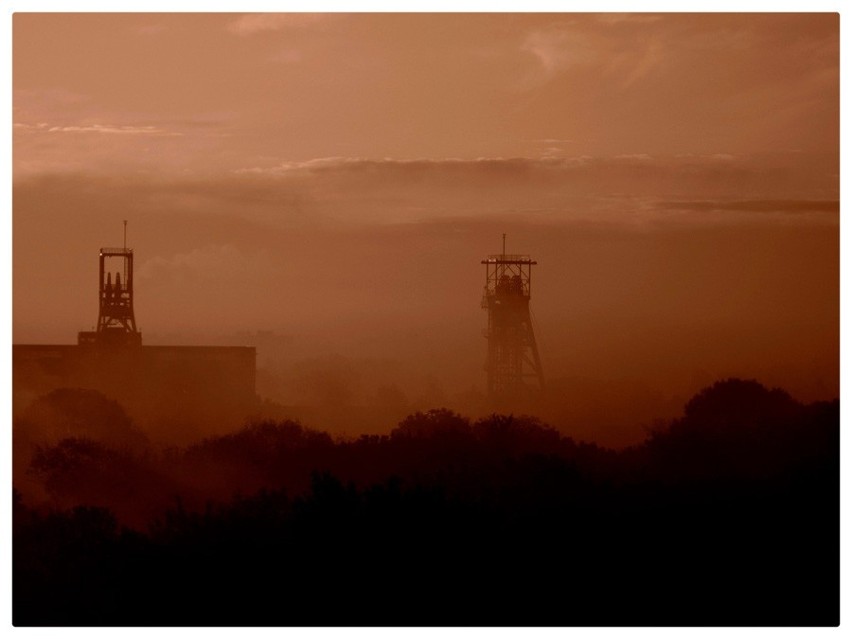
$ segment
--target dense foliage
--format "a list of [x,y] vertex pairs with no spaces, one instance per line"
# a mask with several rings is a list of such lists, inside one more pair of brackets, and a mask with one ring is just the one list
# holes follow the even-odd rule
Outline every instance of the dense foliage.
[[839,621],[839,401],[801,405],[780,389],[768,390],[756,382],[731,379],[713,385],[689,400],[682,417],[652,433],[644,444],[617,452],[570,439],[531,416],[494,415],[474,422],[444,408],[408,416],[388,435],[339,441],[290,421],[254,423],[231,435],[208,439],[187,448],[157,452],[139,445],[121,446],[86,435],[34,445],[25,477],[43,493],[15,491],[13,609],[15,625],[459,626],[691,625],[837,625]]

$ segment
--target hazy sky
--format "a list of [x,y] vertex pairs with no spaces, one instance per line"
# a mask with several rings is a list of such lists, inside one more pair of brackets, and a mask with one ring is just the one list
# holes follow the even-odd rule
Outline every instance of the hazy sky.
[[120,243],[123,218],[137,256],[137,320],[145,341],[214,342],[242,332],[271,331],[290,340],[281,357],[341,356],[390,360],[437,380],[449,390],[484,384],[480,259],[499,250],[501,232],[509,233],[509,249],[536,257],[532,302],[546,375],[569,386],[596,380],[602,398],[628,388],[666,400],[724,375],[755,377],[807,399],[835,396],[839,388],[839,19],[835,14],[17,14],[13,18],[13,341],[71,343],[97,320],[97,248]]
[[758,152],[838,153],[838,16],[790,14],[396,14],[18,14],[14,16],[14,104],[16,177],[56,170],[167,171],[195,174],[211,171],[268,170],[324,158],[416,159],[539,158],[634,154],[737,155]]

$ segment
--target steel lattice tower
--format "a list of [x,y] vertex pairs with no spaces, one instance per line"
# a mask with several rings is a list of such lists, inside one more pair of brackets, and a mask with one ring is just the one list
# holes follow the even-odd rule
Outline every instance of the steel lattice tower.
[[505,233],[503,239],[503,253],[489,256],[480,263],[486,265],[486,281],[481,307],[488,309],[488,327],[485,333],[488,343],[487,366],[487,395],[493,404],[528,398],[534,391],[543,391],[545,386],[543,374],[529,310],[531,275],[531,266],[538,264],[527,255],[508,255],[505,251]]
[[[79,332],[78,343],[82,344],[141,345],[141,333],[137,330],[134,313],[133,268],[133,250],[126,248],[126,221],[125,224],[125,248],[101,248],[99,254],[99,314],[96,332]],[[118,261],[118,266],[114,277],[111,269],[115,266]]]

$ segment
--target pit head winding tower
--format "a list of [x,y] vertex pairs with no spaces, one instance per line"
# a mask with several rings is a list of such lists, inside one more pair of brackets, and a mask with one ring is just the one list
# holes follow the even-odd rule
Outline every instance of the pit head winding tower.
[[126,221],[125,223],[125,248],[101,248],[99,254],[99,313],[96,331],[83,331],[78,334],[78,344],[83,345],[92,344],[116,346],[141,346],[141,335],[136,326],[134,311],[133,266],[133,250],[126,247]]
[[530,259],[529,255],[505,254],[505,233],[503,239],[503,253],[490,256],[481,262],[486,266],[486,282],[481,306],[488,310],[488,326],[485,332],[488,343],[487,361],[486,365],[488,398],[493,405],[509,404],[515,401],[529,399],[534,393],[544,391],[545,384],[529,308],[531,277],[531,268],[538,263]]

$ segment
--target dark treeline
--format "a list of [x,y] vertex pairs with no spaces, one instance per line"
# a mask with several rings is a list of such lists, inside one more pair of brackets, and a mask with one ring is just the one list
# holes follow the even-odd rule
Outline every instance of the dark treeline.
[[229,435],[207,439],[187,448],[155,450],[122,414],[120,407],[90,391],[62,390],[40,399],[14,425],[15,487],[13,526],[13,621],[15,625],[184,626],[835,626],[840,613],[839,401],[801,405],[780,389],[768,390],[757,382],[729,379],[705,389],[688,402],[681,417],[654,430],[643,444],[617,451],[571,440],[532,416],[496,415],[473,421],[444,408],[408,416],[389,433],[340,441],[291,421],[259,421]]

